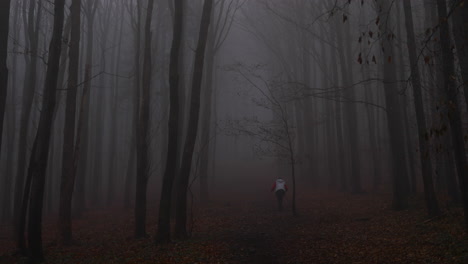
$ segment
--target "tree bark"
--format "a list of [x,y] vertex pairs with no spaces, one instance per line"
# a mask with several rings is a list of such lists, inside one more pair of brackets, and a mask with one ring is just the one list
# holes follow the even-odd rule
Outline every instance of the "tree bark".
[[418,140],[419,150],[418,152],[422,167],[422,177],[423,181],[426,205],[429,216],[433,217],[441,213],[438,204],[434,188],[433,179],[433,170],[429,152],[428,140],[426,140],[424,136],[428,132],[424,112],[424,108],[421,85],[421,81],[416,50],[416,43],[413,20],[412,7],[410,1],[403,1],[405,17],[405,21],[407,36],[407,45],[411,68],[411,80],[414,99],[418,131]]
[[[396,210],[402,210],[408,208],[408,179],[406,167],[404,140],[404,136],[403,132],[401,107],[399,97],[398,88],[395,84],[396,78],[396,66],[394,62],[394,56],[392,39],[389,37],[384,37],[382,40],[383,49],[385,50],[383,61],[384,66],[383,71],[384,87],[386,108],[386,112],[390,141],[390,148],[393,179],[393,208]],[[389,13],[391,9],[387,1],[380,0],[378,3],[381,11],[380,18],[383,21],[387,21],[387,26],[380,34],[387,36],[393,33],[388,31],[393,22]]]
[[179,81],[180,77],[179,72],[179,57],[180,53],[183,28],[183,4],[184,0],[174,0],[174,18],[173,37],[171,49],[169,71],[170,97],[168,128],[168,142],[166,164],[165,171],[163,177],[159,210],[158,223],[156,238],[156,243],[170,242],[170,223],[172,195],[173,182],[174,182],[177,165],[178,134],[179,126]]
[[[8,130],[6,135],[8,136],[7,148],[7,152],[12,153],[7,156],[8,161],[3,184],[3,192],[2,196],[4,203],[0,205],[2,208],[0,216],[0,221],[10,219],[11,203],[9,199],[10,196],[12,167],[11,165],[13,153],[12,145],[15,137],[13,132],[10,137],[10,131],[14,131],[15,123],[14,115],[15,110],[13,106],[9,117],[6,117],[6,105],[8,93],[8,84],[9,70],[7,65],[8,51],[9,22],[10,20],[10,0],[6,0],[0,3],[0,151],[2,148],[3,128],[5,116],[9,124],[7,127]],[[17,18],[17,13],[15,13],[15,21]],[[14,94],[14,88],[12,90]]]
[[193,155],[198,129],[200,106],[200,98],[204,67],[206,46],[207,43],[209,27],[211,19],[211,12],[213,4],[213,0],[205,0],[203,10],[201,21],[199,37],[195,55],[194,70],[192,81],[191,99],[190,106],[190,112],[183,155],[182,156],[182,160],[177,191],[176,221],[175,226],[175,236],[179,238],[185,238],[188,236],[186,227],[187,221],[187,194],[192,162]]
[[40,116],[37,135],[34,141],[30,164],[28,170],[28,174],[32,176],[31,194],[30,199],[28,229],[28,240],[30,257],[32,262],[41,262],[44,260],[42,244],[42,215],[44,191],[46,175],[45,175],[48,157],[49,147],[54,110],[56,102],[56,95],[62,37],[64,18],[64,10],[65,0],[54,0],[54,14],[53,33],[49,48],[48,64],[45,82],[44,86],[45,88],[43,96],[42,110]]
[[202,108],[200,136],[200,168],[199,172],[200,186],[200,198],[202,203],[207,203],[210,199],[208,184],[209,149],[210,145],[211,118],[213,91],[213,84],[214,66],[216,54],[215,53],[213,29],[208,40],[206,55],[206,71],[205,84],[206,88],[204,92],[203,108]]
[[[377,141],[378,133],[378,124],[376,116],[377,116],[376,110],[379,111],[381,110],[366,104],[365,110],[366,110],[369,138],[370,150],[370,154],[372,157],[372,170],[371,174],[372,188],[377,191],[380,186],[382,179],[381,180],[380,163],[379,150]],[[374,102],[373,87],[370,83],[364,84],[365,92],[365,100],[368,102]],[[364,81],[371,78],[369,65],[365,65],[362,69],[362,75]]]
[[7,65],[8,49],[9,24],[10,16],[10,0],[5,0],[0,3],[0,150],[2,146],[3,125],[5,114],[6,104],[8,85],[8,69]]
[[[121,63],[123,31],[124,25],[124,19],[120,19],[120,25],[116,27],[115,38],[118,34],[118,47],[115,55],[114,71],[116,76],[113,78],[112,87],[112,91],[110,111],[110,127],[111,127],[110,131],[113,131],[110,141],[109,153],[110,157],[109,158],[108,169],[109,173],[108,182],[108,188],[107,205],[110,206],[114,200],[115,197],[116,181],[115,177],[120,174],[119,165],[117,162],[119,157],[119,152],[118,146],[120,145],[118,141],[120,130],[118,127],[118,104],[120,87],[119,78],[118,76],[120,72]],[[122,0],[120,11],[120,17],[124,17],[125,8]]]
[[351,45],[352,41],[350,35],[350,29],[349,22],[342,26],[344,26],[343,34],[345,37],[343,44],[345,47],[343,52],[346,52],[347,60],[343,57],[341,61],[343,78],[344,84],[346,88],[345,92],[346,100],[351,101],[346,105],[345,111],[346,119],[349,132],[350,153],[351,159],[351,167],[350,184],[352,193],[358,194],[363,192],[362,187],[361,180],[360,157],[359,144],[358,125],[359,119],[357,119],[357,109],[355,101],[355,93],[353,85],[353,64],[351,58],[353,55],[351,51]]
[[444,74],[444,96],[447,100],[446,107],[446,114],[449,120],[453,149],[455,156],[459,183],[463,201],[463,205],[465,217],[465,228],[468,229],[468,163],[466,157],[466,151],[464,142],[464,133],[459,105],[457,96],[458,92],[457,86],[453,77],[455,73],[453,54],[451,48],[451,43],[447,18],[447,8],[445,0],[437,0],[437,6],[440,24],[440,40],[442,56],[442,70]]
[[142,81],[142,91],[140,101],[140,108],[137,132],[138,130],[137,149],[137,169],[135,207],[135,237],[146,237],[146,215],[147,193],[147,186],[150,168],[149,153],[149,140],[150,128],[149,124],[150,106],[149,101],[151,85],[152,62],[151,57],[151,40],[152,36],[151,29],[152,16],[154,4],[154,0],[149,0],[146,17],[145,30],[144,57]]
[[468,105],[468,3],[465,1],[455,0],[450,1],[455,4],[454,8],[452,28],[460,66],[463,83],[465,100],[467,107]]
[[80,150],[79,152],[76,152],[76,159],[79,159],[79,169],[76,192],[75,199],[75,211],[78,216],[84,211],[86,206],[85,189],[85,184],[89,163],[89,156],[90,134],[89,130],[90,118],[90,93],[93,75],[92,71],[94,52],[93,54],[94,42],[94,20],[97,8],[98,1],[87,0],[84,5],[85,7],[83,10],[87,20],[86,59],[83,86],[83,94],[81,100],[79,122],[83,122],[77,126],[81,127],[78,131],[77,140],[75,140],[81,144],[75,143]]
[[132,112],[130,144],[131,144],[130,149],[128,161],[126,177],[125,196],[125,204],[126,208],[129,208],[131,203],[130,199],[131,195],[131,191],[136,178],[135,173],[135,165],[137,149],[138,141],[137,143],[137,138],[139,114],[139,107],[141,79],[141,16],[141,0],[137,0],[137,13],[136,17],[133,17],[133,12],[132,15],[134,34],[134,46],[135,50],[134,59],[134,67],[135,72],[134,85],[134,89],[132,95],[132,101],[133,105]]
[[[105,109],[107,96],[106,91],[107,80],[104,74],[99,75],[99,86],[92,90],[94,93],[93,99],[95,99],[94,104],[90,105],[95,107],[93,117],[94,140],[93,147],[93,171],[91,175],[92,180],[91,191],[91,201],[96,205],[102,205],[103,191],[103,182],[105,173],[104,166],[105,157],[103,154],[106,137],[104,136],[106,123]],[[105,56],[107,47],[110,23],[110,19],[112,11],[112,5],[107,1],[107,5],[103,6],[103,12],[98,14],[98,32],[100,48],[99,54],[100,56],[99,60],[101,73],[105,73],[107,69],[107,57]]]
[[[27,149],[32,112],[34,101],[34,95],[36,91],[37,69],[39,37],[39,32],[42,10],[42,0],[37,3],[37,7],[36,18],[34,15],[36,8],[36,1],[30,1],[26,25],[25,23],[26,36],[28,40],[30,53],[31,57],[25,56],[27,67],[25,74],[25,79],[22,97],[22,107],[20,121],[18,151],[18,159],[16,175],[14,205],[14,216],[17,245],[20,252],[25,253],[26,250],[25,233],[26,218],[30,192],[30,186],[31,180],[30,176],[25,177],[25,172],[28,165],[27,160],[28,160]],[[23,14],[24,18],[26,22],[26,14]]]
[[65,115],[63,152],[62,171],[60,190],[59,219],[60,239],[62,244],[67,245],[71,243],[72,239],[71,206],[76,174],[76,167],[74,166],[75,148],[75,136],[76,100],[78,80],[79,58],[80,51],[81,23],[81,0],[73,0],[70,8],[71,24],[71,36],[69,44],[69,68]]
[[[336,136],[338,157],[338,161],[341,165],[337,173],[339,174],[339,179],[338,177],[340,191],[347,191],[347,184],[346,169],[344,165],[346,161],[344,149],[342,121],[342,103],[340,102],[341,94],[340,89],[336,89],[335,96],[336,100],[334,108],[335,112],[335,120]],[[335,82],[331,85],[338,86],[338,79],[339,73],[338,75],[337,57],[336,52],[333,52],[333,48],[330,48],[329,52],[330,52],[332,72]]]

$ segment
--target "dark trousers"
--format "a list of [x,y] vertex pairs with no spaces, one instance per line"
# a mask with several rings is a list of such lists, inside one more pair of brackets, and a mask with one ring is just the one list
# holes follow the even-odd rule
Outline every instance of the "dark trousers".
[[285,194],[285,191],[280,189],[275,192],[277,199],[278,203],[278,207],[279,211],[282,211],[283,207],[282,202],[283,202],[283,198]]

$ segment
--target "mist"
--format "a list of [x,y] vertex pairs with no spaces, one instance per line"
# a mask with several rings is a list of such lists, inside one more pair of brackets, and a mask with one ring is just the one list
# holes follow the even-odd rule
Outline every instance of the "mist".
[[468,7],[463,0],[366,1],[236,0],[2,0],[0,10],[0,263],[465,263],[468,258],[468,83]]

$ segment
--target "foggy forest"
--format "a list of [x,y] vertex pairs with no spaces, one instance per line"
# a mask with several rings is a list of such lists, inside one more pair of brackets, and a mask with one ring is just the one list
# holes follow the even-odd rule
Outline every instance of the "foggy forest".
[[468,1],[459,0],[0,0],[0,263],[456,263],[468,263]]

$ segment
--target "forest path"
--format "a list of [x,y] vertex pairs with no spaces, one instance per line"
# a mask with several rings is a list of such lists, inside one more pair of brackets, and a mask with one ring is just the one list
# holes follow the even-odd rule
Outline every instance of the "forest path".
[[[212,219],[210,228],[221,224],[223,228],[216,231],[212,229],[201,230],[201,236],[210,236],[210,239],[222,242],[225,248],[228,248],[229,252],[225,254],[227,263],[302,263],[297,261],[293,262],[288,261],[291,244],[298,242],[298,233],[305,225],[311,230],[318,218],[309,214],[293,217],[290,205],[291,200],[285,199],[285,207],[283,211],[278,211],[276,201],[276,199],[272,193],[271,197],[255,200],[256,199],[231,202],[227,202],[222,206],[212,210],[207,209],[208,214],[199,216],[205,219]],[[315,239],[321,239],[319,234],[315,234]]]
[[234,262],[243,263],[257,263],[261,264],[272,263],[278,263],[281,253],[278,249],[278,245],[287,233],[288,225],[280,216],[280,214],[290,214],[290,212],[283,211],[279,212],[271,207],[275,206],[274,201],[253,202],[242,207],[242,209],[231,217],[238,218],[233,222],[237,222],[237,227],[223,238],[230,242],[230,247]]
[[[153,210],[148,212],[148,239],[132,239],[134,224],[132,210],[90,210],[80,219],[73,222],[74,233],[78,244],[72,247],[62,247],[56,243],[56,217],[46,217],[44,225],[44,241],[47,263],[84,263],[89,264],[100,263],[127,263],[228,264],[241,264],[292,263],[296,264],[321,263],[468,263],[468,240],[463,229],[463,215],[460,209],[453,208],[443,218],[427,221],[423,199],[412,199],[411,210],[395,212],[391,210],[391,196],[374,194],[356,195],[333,193],[305,193],[298,197],[297,206],[299,217],[292,216],[290,196],[286,197],[284,211],[279,212],[276,207],[275,197],[272,193],[266,192],[262,194],[250,195],[239,195],[225,194],[206,206],[195,203],[193,214],[193,232],[191,238],[162,245],[155,245],[153,240],[156,229],[157,213]],[[14,241],[7,239],[0,239],[0,263],[18,263],[18,258],[10,253],[15,251]],[[11,231],[0,229],[0,238],[6,237]]]

